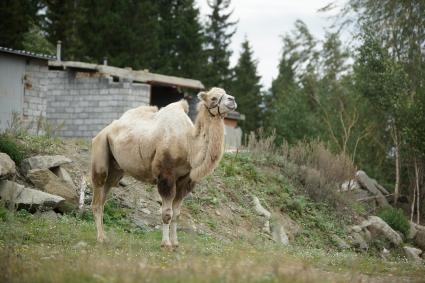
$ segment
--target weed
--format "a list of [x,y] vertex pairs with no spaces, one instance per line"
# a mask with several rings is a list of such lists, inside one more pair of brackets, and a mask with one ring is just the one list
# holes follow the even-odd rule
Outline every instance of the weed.
[[27,149],[24,145],[20,143],[14,138],[10,135],[6,134],[1,134],[0,137],[0,152],[3,152],[9,155],[12,160],[16,162],[15,163],[19,165],[22,160],[26,157],[27,153]]
[[398,231],[402,233],[406,236],[408,235],[410,227],[409,222],[402,209],[398,209],[390,207],[388,207],[379,212],[378,216],[384,220],[389,226]]

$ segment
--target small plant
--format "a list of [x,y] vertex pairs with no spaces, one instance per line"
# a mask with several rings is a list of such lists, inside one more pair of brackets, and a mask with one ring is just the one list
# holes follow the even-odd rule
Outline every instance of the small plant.
[[392,228],[402,233],[406,236],[408,235],[410,229],[410,225],[408,220],[404,213],[401,209],[389,208],[385,208],[377,215],[381,218]]
[[0,135],[0,152],[3,152],[9,155],[11,159],[15,161],[16,164],[18,164],[26,157],[27,151],[26,147],[22,144],[21,144],[14,138],[10,135],[9,135],[5,133]]
[[0,220],[2,221],[6,221],[8,217],[8,211],[1,203],[0,206]]

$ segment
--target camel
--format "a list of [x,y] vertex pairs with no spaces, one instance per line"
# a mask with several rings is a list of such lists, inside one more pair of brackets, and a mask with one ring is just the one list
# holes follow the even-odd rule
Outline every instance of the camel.
[[224,125],[223,118],[227,113],[236,109],[237,105],[234,97],[226,93],[223,89],[215,87],[208,91],[199,93],[198,113],[194,125],[187,114],[189,108],[186,100],[172,103],[160,109],[153,106],[142,106],[127,111],[119,119],[114,121],[99,132],[92,140],[91,173],[93,188],[92,208],[95,219],[98,241],[102,242],[106,239],[103,224],[103,213],[106,197],[111,187],[116,186],[125,173],[141,181],[156,184],[162,200],[162,247],[171,248],[178,247],[177,226],[182,202],[185,196],[192,191],[196,183],[209,174],[216,168],[223,154],[224,148]]

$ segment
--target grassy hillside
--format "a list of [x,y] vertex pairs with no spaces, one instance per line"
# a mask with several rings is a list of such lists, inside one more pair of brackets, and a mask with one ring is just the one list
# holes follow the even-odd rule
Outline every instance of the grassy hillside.
[[[330,154],[321,144],[298,145],[292,148],[275,149],[268,143],[263,141],[251,144],[250,152],[226,153],[216,171],[196,187],[194,193],[185,201],[180,229],[180,248],[174,252],[162,250],[160,246],[161,231],[152,226],[139,228],[129,218],[136,208],[123,204],[120,194],[136,199],[137,192],[143,192],[146,199],[155,199],[156,188],[135,181],[127,187],[114,188],[105,210],[105,223],[109,241],[105,244],[96,244],[96,233],[92,215],[89,209],[82,215],[75,213],[63,215],[57,219],[22,211],[12,212],[0,209],[0,282],[348,282],[397,282],[404,281],[421,282],[425,275],[424,265],[408,263],[396,253],[386,262],[378,256],[378,250],[372,250],[367,254],[360,254],[352,250],[340,250],[336,238],[346,239],[348,225],[359,222],[365,209],[350,200],[349,195],[342,195],[335,190],[338,183],[352,173],[351,165],[343,157]],[[68,169],[74,177],[87,174],[89,153],[87,143],[79,141],[56,141],[51,152],[67,155],[75,161]],[[284,222],[292,245],[286,246],[274,243],[262,229],[265,219],[255,213],[252,203],[252,196],[258,197],[263,206],[273,213],[271,222]],[[153,201],[147,206],[160,224],[160,216],[155,214],[160,205]]]

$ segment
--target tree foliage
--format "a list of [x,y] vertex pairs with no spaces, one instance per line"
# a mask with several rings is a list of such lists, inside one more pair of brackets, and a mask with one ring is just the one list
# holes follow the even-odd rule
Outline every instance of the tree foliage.
[[238,109],[241,113],[245,113],[250,115],[246,115],[245,121],[242,121],[241,126],[244,133],[248,134],[252,131],[254,131],[262,126],[262,111],[261,107],[262,101],[262,97],[260,80],[260,76],[257,75],[257,63],[253,56],[253,52],[248,40],[246,38],[241,47],[242,49],[238,62],[234,69],[234,79],[231,85],[231,94],[237,97]]

